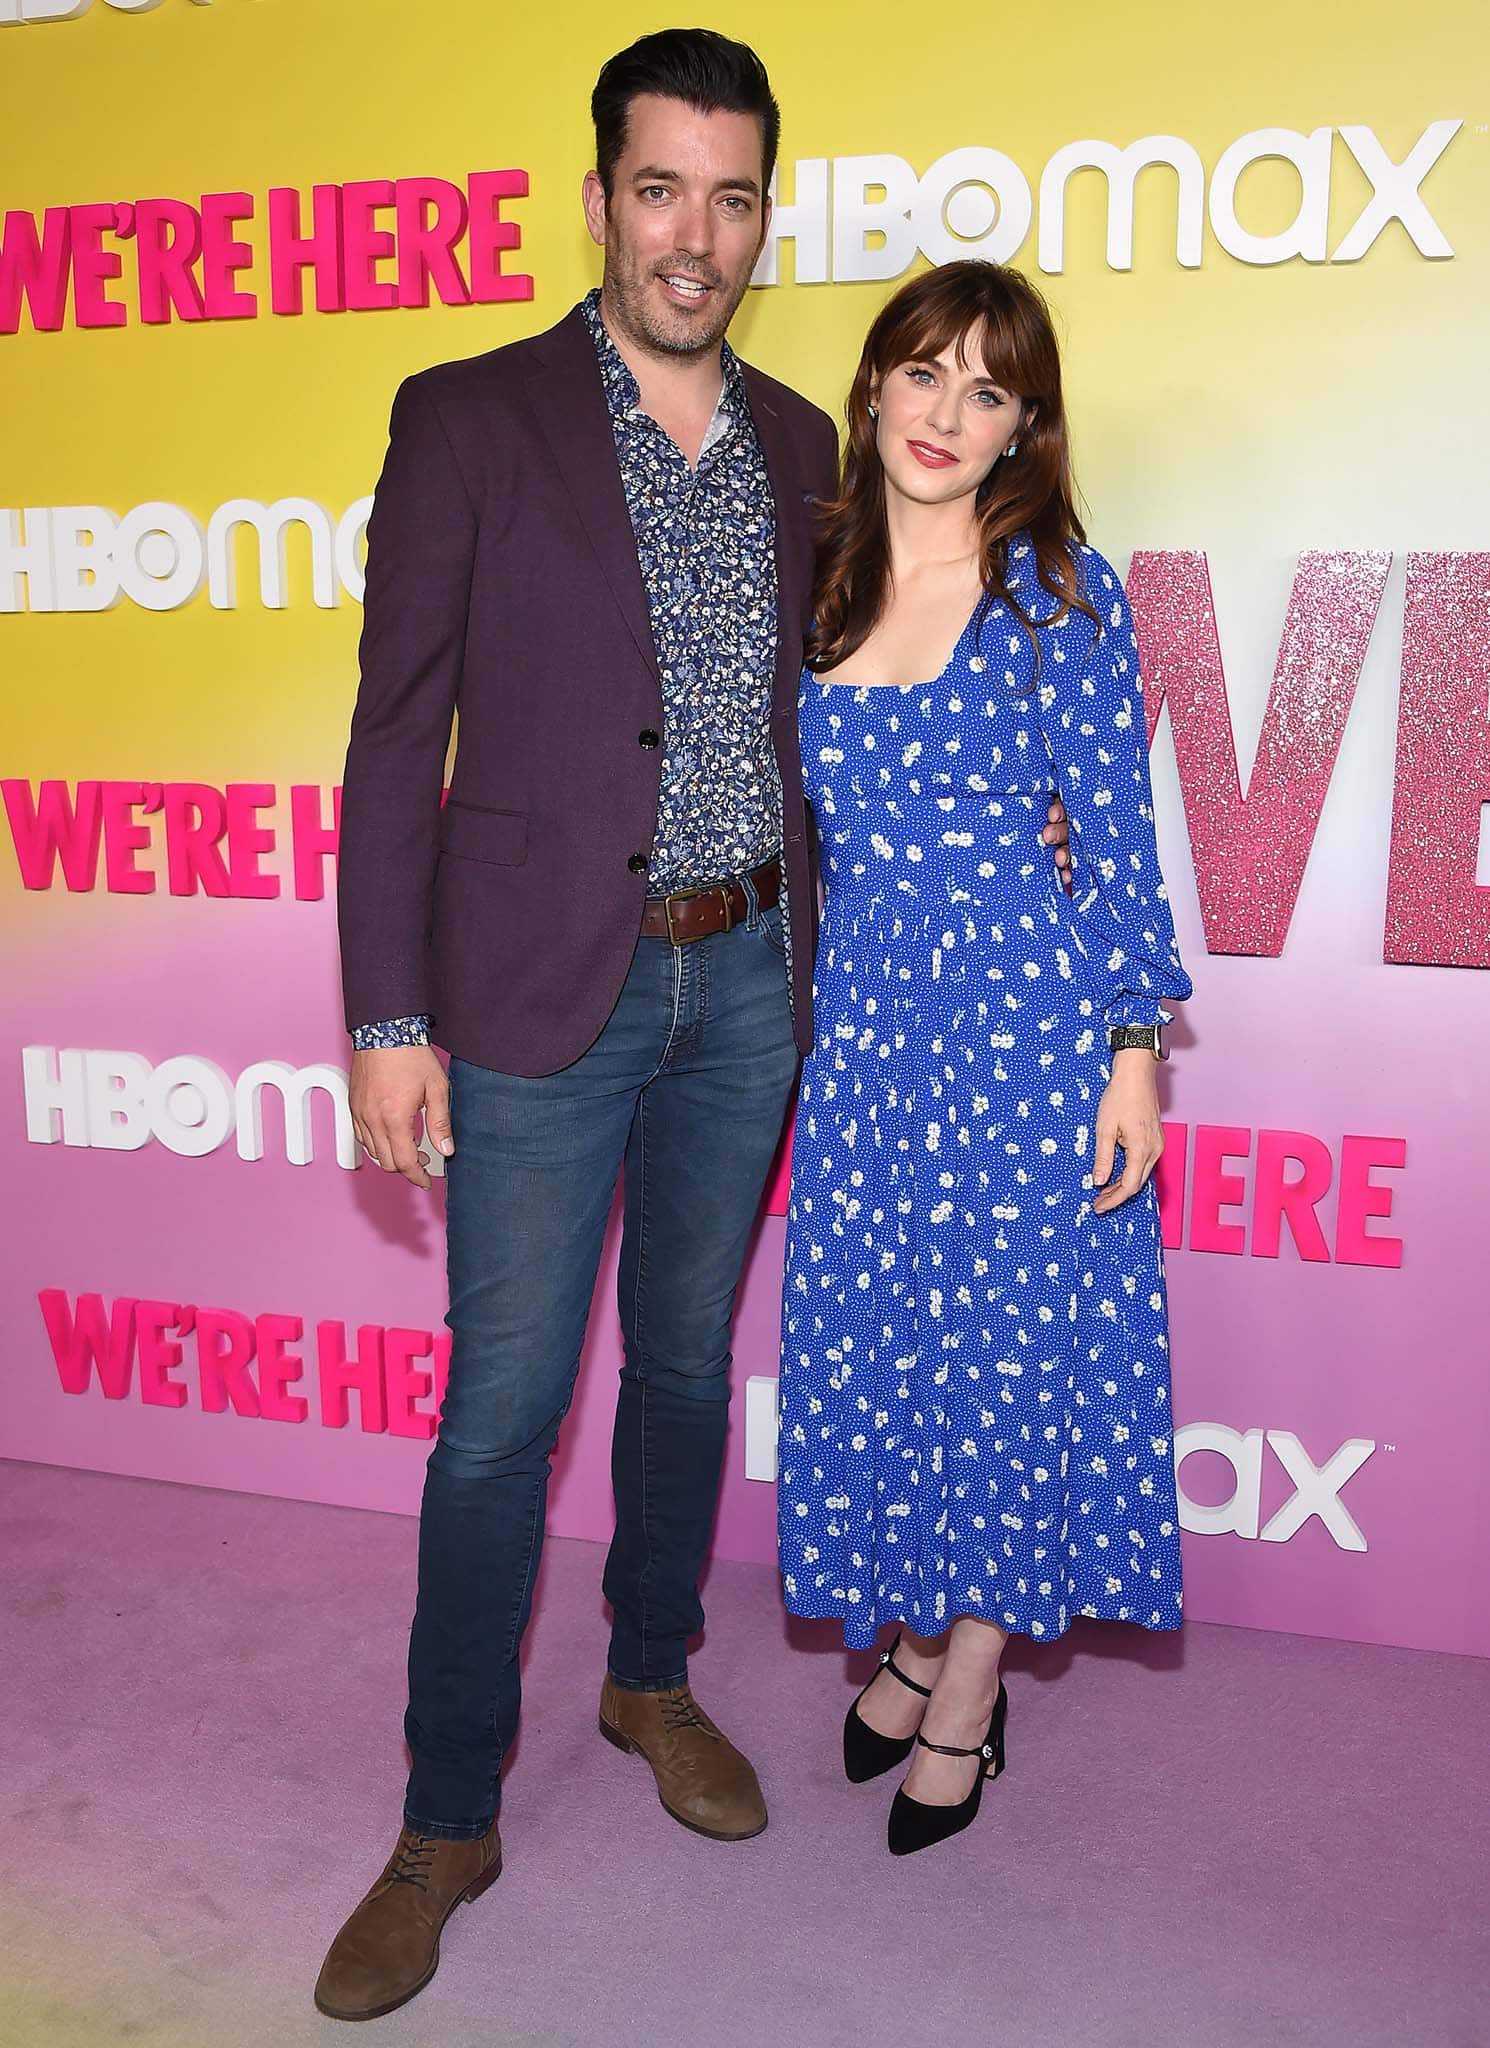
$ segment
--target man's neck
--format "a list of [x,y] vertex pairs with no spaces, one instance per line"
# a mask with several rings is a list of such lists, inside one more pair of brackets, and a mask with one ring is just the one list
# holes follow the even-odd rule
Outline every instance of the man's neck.
[[630,334],[618,318],[602,286],[600,302],[600,316],[610,340],[636,380],[644,409],[656,416],[712,416],[719,399],[723,381],[722,347],[685,355],[652,349]]

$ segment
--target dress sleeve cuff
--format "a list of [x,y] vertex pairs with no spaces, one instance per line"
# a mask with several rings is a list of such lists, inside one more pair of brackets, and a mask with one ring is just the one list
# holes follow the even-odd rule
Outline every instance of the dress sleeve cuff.
[[1154,997],[1125,993],[1108,1006],[1104,1020],[1107,1029],[1136,1028],[1148,1029],[1157,1024],[1167,1026],[1173,1022],[1172,1015]]
[[393,1019],[377,1021],[352,1028],[351,1037],[354,1050],[361,1051],[407,1046],[427,1046],[429,1042],[429,1029],[432,1019],[426,1013]]

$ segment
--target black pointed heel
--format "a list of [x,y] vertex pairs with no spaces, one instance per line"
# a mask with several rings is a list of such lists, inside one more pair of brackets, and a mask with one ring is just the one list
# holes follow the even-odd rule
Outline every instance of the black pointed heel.
[[845,1773],[851,1784],[868,1782],[903,1762],[911,1753],[916,1737],[894,1738],[870,1729],[856,1713],[859,1702],[882,1670],[888,1670],[903,1686],[924,1698],[930,1698],[930,1690],[909,1679],[892,1660],[901,1640],[898,1634],[894,1643],[880,1655],[879,1668],[851,1705],[846,1716],[843,1732],[843,1754]]
[[1001,1774],[1005,1766],[1004,1735],[1008,1697],[1001,1681],[987,1735],[978,1749],[963,1749],[931,1743],[918,1733],[912,1741],[937,1754],[952,1757],[980,1757],[983,1761],[968,1797],[956,1806],[934,1806],[912,1799],[898,1789],[889,1814],[888,1845],[891,1855],[910,1855],[953,1836],[968,1827],[977,1815],[985,1782]]

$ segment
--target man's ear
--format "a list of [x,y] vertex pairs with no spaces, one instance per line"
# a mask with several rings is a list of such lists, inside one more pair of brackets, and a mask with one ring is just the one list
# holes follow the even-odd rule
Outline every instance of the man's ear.
[[600,246],[604,246],[607,217],[607,203],[603,185],[597,171],[592,169],[585,174],[582,186],[582,203],[588,229],[594,242]]

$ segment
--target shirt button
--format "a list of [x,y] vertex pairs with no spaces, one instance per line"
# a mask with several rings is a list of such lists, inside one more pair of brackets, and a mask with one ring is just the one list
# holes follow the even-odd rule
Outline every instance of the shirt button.
[[648,857],[644,854],[636,853],[629,858],[627,863],[628,869],[633,875],[641,875],[646,873],[649,865]]
[[638,742],[641,747],[649,750],[658,748],[660,741],[660,735],[656,730],[649,728],[643,730],[638,737]]

